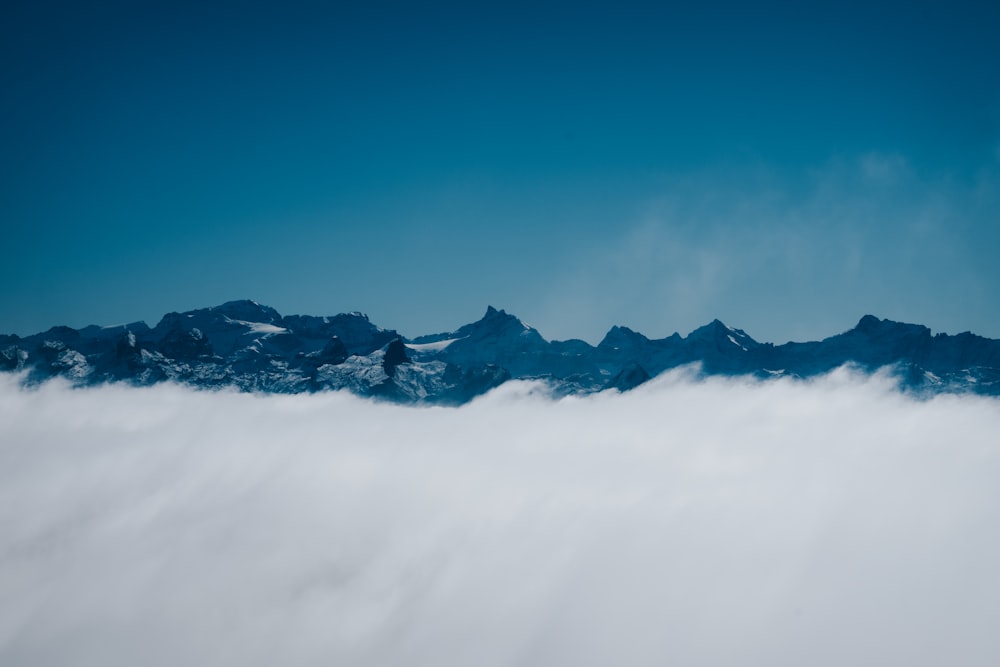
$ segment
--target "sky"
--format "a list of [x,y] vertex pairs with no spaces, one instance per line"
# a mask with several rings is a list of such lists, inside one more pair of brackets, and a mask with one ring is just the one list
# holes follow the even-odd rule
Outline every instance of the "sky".
[[56,325],[117,324],[249,297],[286,313],[325,315],[357,310],[409,337],[452,329],[479,318],[489,304],[516,314],[551,339],[581,338],[596,343],[612,325],[625,325],[654,337],[684,334],[716,317],[762,341],[814,340],[846,330],[867,313],[955,333],[968,330],[1000,339],[1000,147],[1000,10],[990,3],[497,3],[15,2],[0,7],[0,229],[5,253],[0,266],[0,332],[27,335]]
[[59,380],[26,391],[12,374],[0,374],[0,661],[5,665],[386,665],[739,665],[743,667],[943,665],[994,667],[998,653],[1000,522],[1000,401],[974,396],[905,397],[887,376],[864,376],[842,369],[814,381],[691,380],[690,370],[672,371],[630,392],[550,400],[542,386],[513,381],[461,408],[418,409],[369,401],[343,392],[287,396],[198,391],[173,385],[73,389]]

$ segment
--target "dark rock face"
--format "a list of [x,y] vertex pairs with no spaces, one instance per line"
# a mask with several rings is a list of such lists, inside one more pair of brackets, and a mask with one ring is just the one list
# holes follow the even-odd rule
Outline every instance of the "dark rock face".
[[648,381],[651,377],[639,364],[631,363],[624,368],[613,378],[608,383],[604,388],[611,389],[616,389],[622,392],[628,391]]
[[212,353],[212,347],[207,337],[196,327],[189,329],[178,327],[167,331],[162,340],[160,347],[164,355],[168,357],[183,360],[192,360],[204,356],[210,357]]
[[318,354],[318,358],[321,364],[338,364],[343,362],[350,354],[345,344],[335,334]]
[[556,395],[589,393],[611,388],[626,392],[671,368],[697,362],[703,374],[809,377],[851,362],[865,370],[892,367],[903,389],[920,392],[967,392],[1000,396],[1000,342],[967,333],[933,335],[927,327],[864,316],[854,328],[821,341],[778,345],[757,342],[747,334],[715,320],[683,337],[676,333],[664,339],[650,339],[625,327],[613,327],[596,348],[581,340],[549,341],[514,316],[490,306],[481,319],[453,331],[406,340],[395,331],[379,328],[361,313],[321,317],[299,315],[281,316],[275,309],[250,301],[233,301],[215,307],[165,315],[153,329],[140,322],[111,327],[55,328],[29,337],[0,335],[0,370],[24,373],[25,382],[40,382],[58,375],[80,385],[119,381],[142,385],[168,380],[203,387],[233,386],[243,390],[288,393],[337,389],[398,402],[461,404],[515,377],[546,380]]
[[406,348],[402,340],[397,338],[388,344],[384,350],[384,356],[382,362],[382,367],[387,376],[391,378],[395,375],[396,368],[401,364],[408,363],[410,360],[406,353]]

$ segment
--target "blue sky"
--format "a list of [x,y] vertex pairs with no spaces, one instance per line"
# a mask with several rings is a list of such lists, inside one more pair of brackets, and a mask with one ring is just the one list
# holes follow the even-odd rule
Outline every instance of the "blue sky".
[[357,309],[409,336],[453,328],[479,317],[488,303],[515,312],[550,338],[582,337],[594,343],[615,323],[658,337],[689,330],[717,317],[764,341],[817,338],[850,328],[864,313],[927,324],[937,331],[1000,335],[1000,68],[999,11],[988,4],[706,3],[697,7],[616,3],[391,4],[387,3],[100,3],[6,2],[0,12],[0,211],[5,253],[0,268],[0,331],[27,334],[58,324],[117,323],[249,297],[288,313],[328,314]]

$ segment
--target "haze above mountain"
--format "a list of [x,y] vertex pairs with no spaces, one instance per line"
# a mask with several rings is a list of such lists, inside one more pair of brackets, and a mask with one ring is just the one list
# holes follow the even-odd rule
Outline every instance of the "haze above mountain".
[[198,387],[234,387],[244,391],[291,393],[346,389],[356,394],[407,403],[461,404],[511,379],[542,379],[555,395],[587,394],[609,389],[628,390],[669,369],[691,364],[703,375],[748,375],[760,378],[792,377],[809,378],[851,363],[868,372],[889,366],[903,390],[921,392],[965,392],[1000,395],[1000,342],[969,333],[933,335],[927,326],[894,322],[866,314],[853,328],[819,341],[776,345],[755,341],[748,333],[715,320],[683,336],[677,333],[655,340],[625,327],[614,326],[596,347],[580,340],[551,341],[513,315],[490,306],[481,319],[452,331],[409,338],[371,322],[366,315],[355,312],[330,316],[282,315],[273,308],[246,299],[190,311],[168,313],[151,329],[145,322],[74,329],[60,325],[32,336],[0,335],[0,368],[23,373],[28,384],[62,376],[78,386],[120,381],[143,386],[169,380]]

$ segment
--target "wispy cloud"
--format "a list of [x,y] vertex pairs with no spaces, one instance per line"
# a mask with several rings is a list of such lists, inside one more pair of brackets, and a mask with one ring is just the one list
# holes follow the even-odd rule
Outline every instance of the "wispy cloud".
[[[659,196],[651,199],[644,213],[586,253],[539,297],[545,302],[531,318],[551,337],[581,336],[596,340],[613,324],[625,324],[654,337],[687,332],[717,317],[767,341],[815,339],[843,331],[868,312],[955,333],[968,328],[988,336],[998,335],[988,306],[999,287],[989,264],[993,255],[998,173],[985,167],[975,181],[921,171],[900,154],[871,152],[856,157],[835,159],[799,173],[780,172],[766,166],[712,169],[665,179]],[[582,335],[579,321],[597,318]]]
[[513,382],[461,409],[416,409],[371,403],[343,394],[286,397],[197,392],[173,386],[73,390],[54,383],[26,392],[4,377],[0,391],[0,656],[2,664],[423,665],[679,664],[816,665],[993,665],[1000,649],[993,622],[1000,610],[1000,540],[993,529],[1000,521],[1000,404],[994,399],[942,397],[918,403],[892,391],[889,381],[839,371],[814,383],[691,380],[680,371],[628,393],[551,401],[537,385]]

